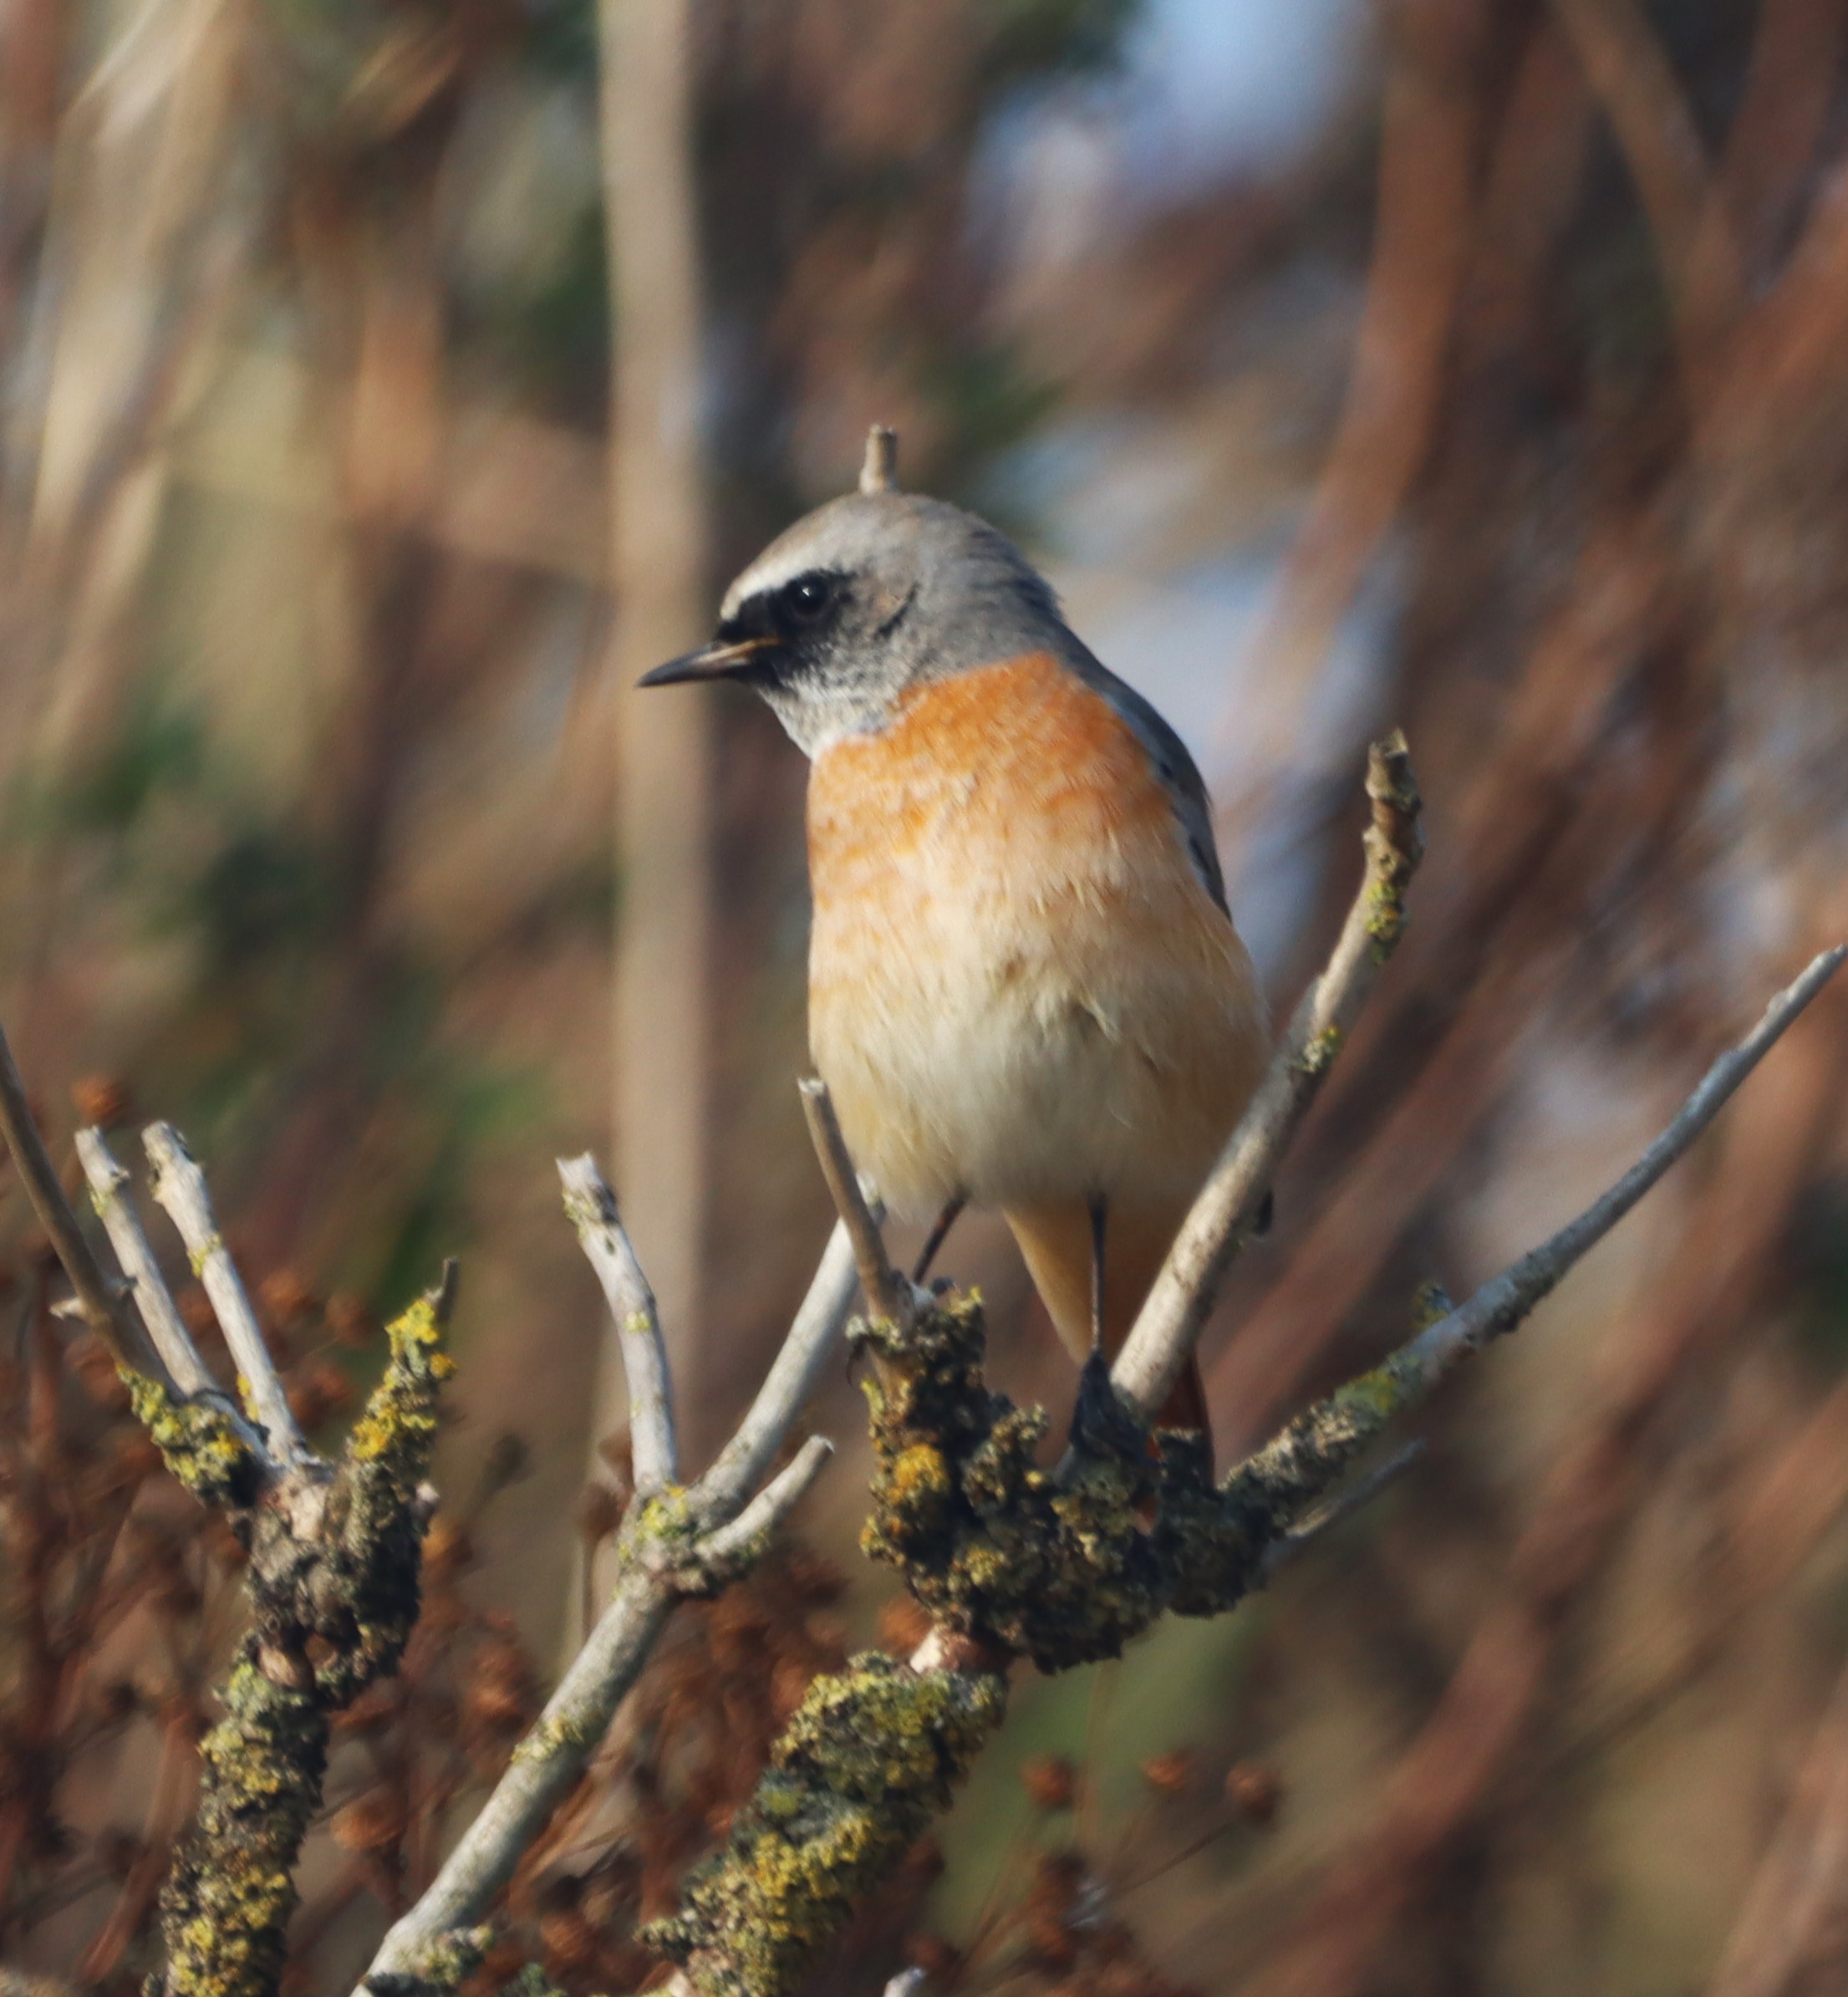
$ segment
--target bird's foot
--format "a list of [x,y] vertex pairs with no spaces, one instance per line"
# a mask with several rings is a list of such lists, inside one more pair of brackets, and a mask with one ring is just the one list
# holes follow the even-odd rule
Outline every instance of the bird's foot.
[[1116,1456],[1139,1460],[1148,1454],[1147,1433],[1111,1382],[1109,1363],[1100,1347],[1094,1347],[1083,1365],[1072,1418],[1069,1439],[1072,1449],[1095,1460]]

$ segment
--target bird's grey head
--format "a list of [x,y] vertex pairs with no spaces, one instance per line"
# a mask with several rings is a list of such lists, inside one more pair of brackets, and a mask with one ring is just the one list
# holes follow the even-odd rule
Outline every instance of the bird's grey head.
[[1072,644],[1050,587],[1004,536],[975,516],[945,502],[892,490],[855,493],[822,506],[786,530],[738,577],[724,596],[716,636],[710,644],[645,675],[643,686],[713,678],[734,678],[761,692],[795,741],[812,757],[844,736],[881,726],[909,687],[1030,650],[1060,650]]

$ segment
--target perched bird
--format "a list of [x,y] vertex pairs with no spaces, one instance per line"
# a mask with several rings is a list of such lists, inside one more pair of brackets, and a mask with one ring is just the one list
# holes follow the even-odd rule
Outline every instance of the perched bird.
[[[807,828],[813,909],[809,970],[810,1049],[857,1161],[897,1215],[937,1221],[919,1276],[965,1201],[1001,1211],[1061,1337],[1078,1358],[1120,1347],[1201,1184],[1256,1085],[1266,1052],[1265,1009],[1228,907],[1204,787],[1187,750],[1153,706],[1103,667],[1066,624],[1051,588],[1006,538],[980,519],[948,503],[891,489],[879,471],[877,432],[860,491],[822,506],[781,534],[729,588],[712,642],[648,674],[642,686],[731,678],[758,691],[811,760]],[[1158,1418],[1167,1426],[1206,1428],[1200,1378],[1190,1367]]]

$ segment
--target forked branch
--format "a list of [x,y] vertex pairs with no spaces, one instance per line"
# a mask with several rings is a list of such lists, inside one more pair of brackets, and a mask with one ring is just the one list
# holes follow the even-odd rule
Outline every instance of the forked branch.
[[853,1297],[853,1259],[838,1230],[763,1387],[737,1432],[704,1478],[685,1488],[677,1484],[669,1378],[652,1296],[619,1217],[615,1195],[589,1155],[558,1163],[567,1207],[616,1317],[629,1392],[636,1487],[618,1534],[619,1571],[611,1600],[490,1797],[427,1891],[387,1933],[362,1986],[376,1994],[453,1988],[488,1944],[484,1920],[527,1850],[587,1767],[679,1601],[723,1586],[748,1570],[824,1468],[832,1444],[812,1437],[784,1470],[756,1490],[787,1438],[827,1357],[840,1342]]

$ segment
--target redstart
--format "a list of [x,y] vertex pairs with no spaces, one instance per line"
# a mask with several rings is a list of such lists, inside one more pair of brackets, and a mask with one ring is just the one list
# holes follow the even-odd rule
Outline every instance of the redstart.
[[[969,512],[917,494],[864,487],[798,520],[731,583],[712,642],[646,675],[642,686],[731,678],[756,690],[811,760],[807,818],[813,913],[809,965],[810,1047],[856,1160],[896,1215],[936,1222],[918,1277],[965,1202],[1001,1211],[1056,1328],[1076,1357],[1113,1353],[1126,1335],[1204,1179],[1257,1084],[1268,1045],[1264,1001],[1227,904],[1204,782],[1183,743],[1151,706],[1102,665],[1067,625],[1051,587],[1005,537]],[[1159,1417],[1164,1426],[1206,1429],[1199,1371],[1189,1368]]]

